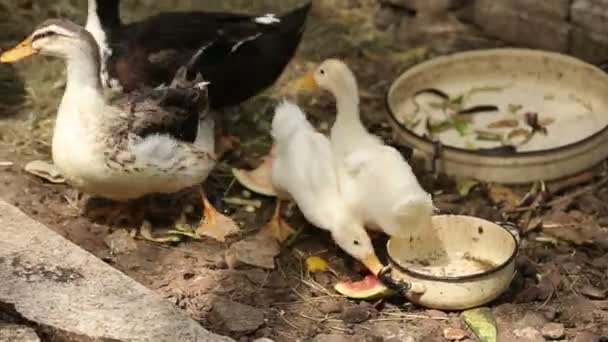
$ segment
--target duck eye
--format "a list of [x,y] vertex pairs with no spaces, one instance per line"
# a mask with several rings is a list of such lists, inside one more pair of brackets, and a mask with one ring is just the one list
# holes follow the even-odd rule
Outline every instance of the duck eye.
[[321,75],[325,75],[325,70],[324,69],[320,69],[320,71],[319,71]]
[[355,245],[359,245],[359,241],[357,240],[355,240],[353,241]]
[[37,40],[43,38],[55,35],[55,32],[51,31],[47,31],[43,32],[34,36],[33,39],[33,40]]

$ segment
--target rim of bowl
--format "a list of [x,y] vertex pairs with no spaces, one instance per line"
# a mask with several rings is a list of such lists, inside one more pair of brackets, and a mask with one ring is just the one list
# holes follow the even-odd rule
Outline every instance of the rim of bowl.
[[[470,55],[478,55],[495,53],[508,54],[521,54],[523,58],[525,54],[530,55],[542,55],[567,62],[575,63],[582,67],[585,66],[590,67],[601,73],[606,74],[603,70],[594,65],[568,55],[552,52],[532,49],[518,48],[496,48],[494,49],[484,49],[459,52],[438,57],[425,61],[414,66],[402,73],[393,81],[386,94],[385,99],[385,105],[389,114],[390,120],[397,125],[401,133],[408,135],[411,139],[416,140],[418,144],[425,144],[432,146],[432,141],[416,134],[402,123],[397,120],[396,115],[390,104],[391,94],[396,85],[406,74],[415,72],[419,69],[431,65],[440,63],[447,59],[454,58],[464,58]],[[543,156],[551,154],[575,149],[604,134],[608,131],[608,124],[598,131],[582,139],[566,145],[540,150],[528,151],[524,151],[506,154],[495,155],[474,150],[448,145],[441,145],[445,152],[449,151],[462,153],[474,157],[481,157],[501,159],[509,158],[508,159]]]
[[[400,271],[416,278],[439,281],[450,282],[475,279],[490,275],[499,271],[506,267],[514,260],[518,253],[519,249],[519,244],[516,237],[514,235],[510,230],[501,224],[485,220],[490,222],[501,228],[503,231],[507,232],[512,239],[514,248],[509,258],[500,264],[488,270],[480,272],[456,276],[440,276],[417,272],[404,266],[399,263],[391,256],[390,249],[387,248],[387,252],[388,258],[391,264]],[[463,215],[451,215],[458,217],[468,217]],[[392,239],[388,241],[387,245],[391,243]]]

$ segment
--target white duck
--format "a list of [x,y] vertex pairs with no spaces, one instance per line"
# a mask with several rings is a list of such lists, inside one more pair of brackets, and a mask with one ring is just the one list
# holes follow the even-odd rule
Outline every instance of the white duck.
[[[44,22],[26,39],[14,48],[3,53],[0,58],[0,62],[9,63],[37,54],[52,56],[65,60],[67,67],[67,85],[58,112],[52,144],[52,156],[55,164],[70,184],[82,191],[118,201],[126,201],[153,193],[173,193],[189,187],[197,186],[204,181],[216,163],[214,136],[214,121],[208,110],[207,83],[198,78],[191,82],[185,80],[187,68],[181,68],[170,86],[155,88],[118,96],[111,100],[104,98],[99,72],[100,63],[98,46],[92,36],[81,27],[67,20],[52,19]],[[201,233],[223,240],[227,226],[233,230],[238,228],[232,220],[216,211],[201,191],[206,218],[200,228]]]
[[[381,274],[384,267],[376,255],[370,238],[362,223],[347,204],[340,192],[329,139],[315,130],[299,107],[290,102],[286,101],[277,107],[272,123],[272,135],[276,148],[276,153],[272,169],[272,182],[280,200],[294,200],[307,220],[316,226],[329,231],[339,247],[360,261],[375,275]],[[277,209],[272,220],[275,235],[285,235],[277,232],[287,226],[281,220]],[[385,276],[381,279],[389,285],[400,286],[399,282]]]
[[423,190],[409,165],[397,150],[385,144],[376,136],[368,132],[360,119],[358,89],[355,77],[346,64],[339,60],[330,59],[323,62],[315,69],[296,82],[297,87],[312,89],[321,88],[333,94],[337,103],[337,118],[331,130],[331,143],[342,194],[369,227],[382,231],[391,236],[401,236],[404,230],[419,229],[430,229],[433,206],[431,195]]

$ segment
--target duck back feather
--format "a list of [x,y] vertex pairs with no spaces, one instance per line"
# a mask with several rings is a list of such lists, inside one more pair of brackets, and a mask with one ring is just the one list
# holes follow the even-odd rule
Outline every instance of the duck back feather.
[[[238,14],[210,12],[165,12],[135,23],[123,25],[119,18],[117,0],[98,1],[96,12],[108,45],[108,55],[105,60],[108,79],[118,81],[123,91],[129,92],[145,86],[153,87],[170,81],[178,68],[186,63],[196,51],[204,50],[194,65],[193,73],[200,73],[210,82],[209,93],[212,108],[217,108],[237,104],[253,96],[274,83],[293,56],[301,39],[307,16],[311,6],[310,2],[280,17],[263,16],[259,17]],[[93,26],[86,25],[89,30],[96,30]],[[96,22],[89,18],[88,22]],[[110,86],[110,81],[104,86]]]

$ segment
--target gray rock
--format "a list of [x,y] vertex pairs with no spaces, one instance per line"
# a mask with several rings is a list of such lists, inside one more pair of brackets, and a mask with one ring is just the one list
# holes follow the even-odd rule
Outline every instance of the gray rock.
[[538,329],[544,326],[548,322],[546,318],[542,313],[538,312],[534,312],[530,311],[531,312],[526,312],[524,316],[519,320],[515,323],[515,327],[519,328],[523,328],[532,327]]
[[115,255],[121,254],[125,254],[137,249],[137,245],[133,237],[124,229],[120,229],[105,237],[104,240],[105,244],[109,247],[111,253]]
[[532,14],[526,11],[521,11],[513,7],[502,1],[488,0],[476,0],[475,7],[474,22],[489,34],[506,41],[520,45],[536,48],[562,52],[568,51],[570,35],[572,28],[568,23],[558,19],[544,18],[540,16]]
[[215,297],[213,300],[213,307],[211,312],[213,320],[226,327],[229,331],[237,333],[249,333],[254,331],[264,324],[264,312],[260,309],[219,297]]
[[544,337],[548,339],[555,340],[560,340],[564,338],[565,336],[565,328],[563,324],[555,323],[549,323],[542,327],[542,328],[541,332]]
[[517,337],[526,341],[533,342],[543,342],[546,340],[543,336],[540,331],[535,328],[529,327],[526,328],[514,330],[514,335]]
[[0,342],[40,342],[40,339],[36,333],[32,328],[25,326],[13,324],[4,323],[0,323]]
[[571,9],[571,21],[577,26],[589,31],[599,33],[608,33],[608,1],[588,0],[574,0]]
[[259,233],[253,236],[248,237],[231,245],[229,249],[226,253],[226,261],[229,267],[233,268],[237,268],[243,265],[249,265],[269,269],[274,269],[275,265],[274,260],[276,256],[280,253],[280,247],[276,240],[267,234],[263,233]]
[[315,336],[312,340],[312,342],[352,342],[352,339],[347,336],[342,335],[330,334],[320,334]]
[[344,302],[337,299],[329,299],[327,300],[322,302],[318,305],[317,309],[321,312],[325,314],[333,314],[341,312],[343,310]]
[[39,223],[29,218],[15,207],[0,201],[0,304],[13,309],[13,313],[35,324],[58,340],[95,341],[199,341],[234,341],[231,339],[212,334],[184,315],[173,305],[145,287]]
[[531,16],[540,17],[548,19],[554,19],[566,21],[570,11],[571,0],[552,0],[548,1],[526,0],[494,0],[509,6],[513,10],[517,12],[523,12]]
[[358,305],[353,305],[345,308],[344,307],[342,313],[337,317],[347,323],[356,324],[362,323],[370,319],[374,314],[375,309],[365,303]]

